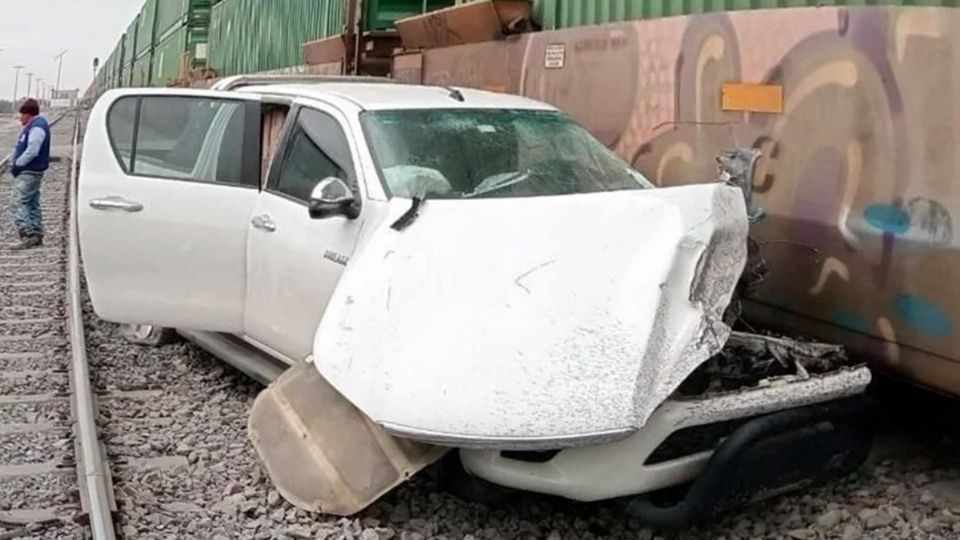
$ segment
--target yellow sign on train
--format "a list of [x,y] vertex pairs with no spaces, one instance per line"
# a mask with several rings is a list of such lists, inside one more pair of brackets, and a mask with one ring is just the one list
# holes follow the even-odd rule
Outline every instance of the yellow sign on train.
[[723,84],[722,89],[722,95],[721,108],[726,111],[737,111],[781,114],[783,110],[783,87],[778,85],[744,84]]

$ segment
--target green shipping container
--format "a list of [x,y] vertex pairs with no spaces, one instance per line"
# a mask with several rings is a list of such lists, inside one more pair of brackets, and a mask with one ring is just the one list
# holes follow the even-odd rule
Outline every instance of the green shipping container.
[[[155,24],[156,20],[156,12],[158,0],[146,0],[142,8],[138,18],[137,32],[135,40],[136,45],[135,50],[136,57],[138,57],[152,46],[154,42],[156,28]],[[166,2],[171,0],[161,0]]]
[[108,88],[114,88],[118,87],[117,63],[115,58],[111,58],[109,63],[107,77],[108,84]]
[[124,47],[123,55],[120,58],[123,64],[129,64],[134,61],[136,54],[136,39],[139,23],[139,14],[131,23],[128,28],[123,41]]
[[200,27],[209,27],[211,0],[159,0],[157,5],[156,20],[156,42],[165,41],[171,33],[177,32],[181,26]]
[[[192,69],[205,67],[206,63],[208,33],[206,28],[194,28],[181,26],[168,35],[166,39],[155,47],[153,59],[153,66],[152,85],[157,86],[167,86],[179,79],[182,66]],[[192,63],[188,66],[182,65],[188,57]]]
[[114,86],[117,75],[117,66],[118,58],[122,51],[122,46],[125,40],[121,37],[119,42],[107,57],[101,59],[101,63],[96,78],[97,85],[101,92],[107,90]]
[[222,0],[212,8],[209,42],[209,66],[222,76],[264,71],[303,64],[301,45],[306,42],[342,33],[344,0]]
[[179,76],[181,63],[186,47],[186,38],[187,32],[185,27],[181,26],[156,47],[154,52],[153,73],[153,84],[159,86],[165,86],[176,80]]
[[392,29],[395,21],[404,18],[456,5],[456,0],[365,0],[364,12],[365,16],[365,30],[381,30]]
[[100,89],[105,90],[110,89],[110,68],[112,60],[112,57],[107,57],[103,62],[103,63],[98,74],[98,79],[100,82]]
[[916,5],[957,7],[957,0],[881,0],[877,2],[865,0],[533,0],[534,19],[542,25],[544,30],[557,29],[643,19],[712,12],[789,7],[814,7],[832,5]]
[[125,44],[125,36],[121,36],[121,37],[110,56],[108,60],[109,72],[110,74],[111,88],[122,86],[121,81],[122,74],[121,70]]
[[152,81],[152,53],[148,51],[148,52],[136,60],[133,66],[131,85],[133,87],[146,87],[151,85]]
[[116,68],[115,70],[117,78],[117,86],[122,87],[126,86],[123,81],[128,77],[128,72],[125,65],[121,62],[119,60],[115,60],[116,64]]

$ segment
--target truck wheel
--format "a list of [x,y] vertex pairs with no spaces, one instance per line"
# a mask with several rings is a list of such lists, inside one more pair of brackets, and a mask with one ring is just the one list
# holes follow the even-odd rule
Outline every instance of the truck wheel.
[[152,347],[158,347],[176,342],[179,337],[175,329],[150,325],[136,324],[127,324],[121,329],[121,333],[127,341],[134,344]]

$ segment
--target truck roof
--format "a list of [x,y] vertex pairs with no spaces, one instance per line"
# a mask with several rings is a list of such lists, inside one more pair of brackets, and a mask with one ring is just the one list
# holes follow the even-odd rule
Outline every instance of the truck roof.
[[[322,99],[326,97],[335,97],[353,102],[361,108],[367,110],[426,109],[449,108],[453,109],[474,108],[499,109],[557,110],[544,103],[518,96],[473,89],[391,83],[371,83],[323,82],[322,83],[257,85],[244,87],[235,91],[247,93],[268,94]],[[462,101],[453,96],[457,93],[463,97]]]

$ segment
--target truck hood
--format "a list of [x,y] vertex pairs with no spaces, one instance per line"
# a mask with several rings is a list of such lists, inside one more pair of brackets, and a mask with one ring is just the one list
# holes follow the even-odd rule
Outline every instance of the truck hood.
[[741,191],[717,183],[670,188],[533,198],[425,201],[412,225],[398,232],[389,226],[410,208],[411,200],[393,199],[385,222],[372,231],[349,264],[319,326],[314,342],[314,363],[322,375],[355,406],[392,434],[447,446],[528,449],[594,444],[623,437],[643,426],[651,414],[695,368],[721,349],[730,332],[721,320],[745,264],[748,227]]

